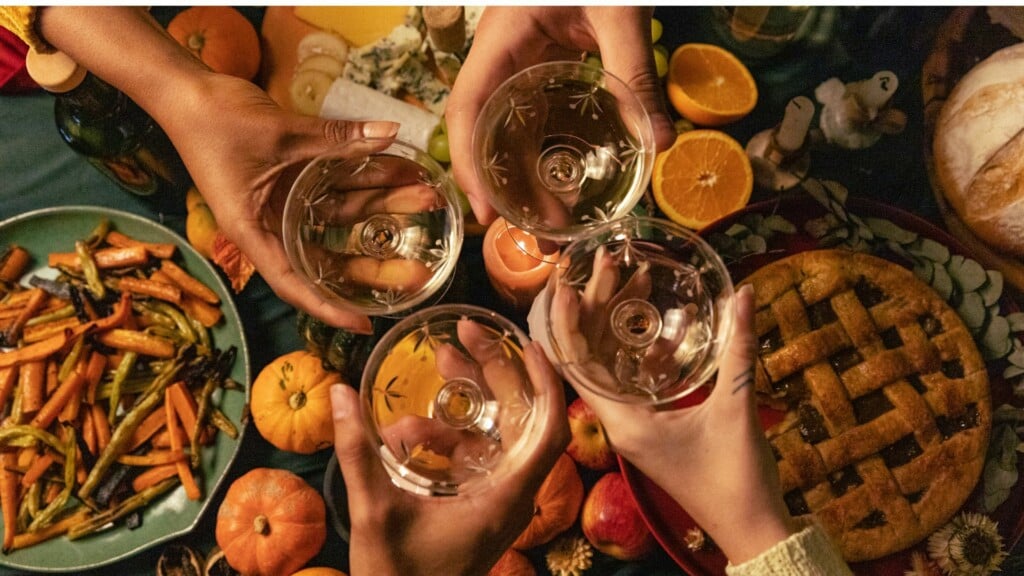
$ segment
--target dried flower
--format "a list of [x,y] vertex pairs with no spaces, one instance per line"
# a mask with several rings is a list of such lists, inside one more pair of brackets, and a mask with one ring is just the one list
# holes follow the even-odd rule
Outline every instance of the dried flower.
[[546,555],[546,563],[553,576],[579,576],[592,565],[593,548],[584,538],[577,536],[563,536],[554,542]]
[[699,551],[705,548],[708,542],[708,540],[704,532],[701,528],[695,526],[689,529],[688,529],[684,537],[684,541],[688,549],[692,551]]
[[988,517],[977,513],[965,512],[960,514],[942,528],[931,535],[928,541],[928,552],[945,574],[952,576],[986,576],[999,569],[1007,554],[1004,548],[1002,539],[997,530],[997,524]]

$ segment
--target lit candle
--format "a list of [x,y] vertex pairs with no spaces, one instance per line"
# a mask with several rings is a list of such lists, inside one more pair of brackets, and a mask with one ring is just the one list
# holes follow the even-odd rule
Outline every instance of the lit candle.
[[536,237],[508,223],[502,218],[498,218],[488,228],[483,241],[482,252],[486,272],[496,292],[507,303],[520,310],[528,309],[554,269],[557,252],[546,254],[541,250]]

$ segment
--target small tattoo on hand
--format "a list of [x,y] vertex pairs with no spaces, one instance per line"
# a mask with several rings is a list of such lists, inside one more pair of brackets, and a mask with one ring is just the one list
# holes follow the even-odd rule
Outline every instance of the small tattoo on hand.
[[738,392],[745,387],[753,385],[754,381],[754,372],[752,368],[748,368],[734,378],[734,388],[732,392],[734,394]]

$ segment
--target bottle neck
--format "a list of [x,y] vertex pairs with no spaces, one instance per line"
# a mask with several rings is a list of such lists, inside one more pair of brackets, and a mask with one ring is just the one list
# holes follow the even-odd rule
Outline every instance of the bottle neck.
[[81,83],[73,89],[56,96],[63,101],[65,105],[79,110],[102,111],[106,110],[112,112],[121,107],[124,98],[121,92],[98,77],[91,73],[86,73]]

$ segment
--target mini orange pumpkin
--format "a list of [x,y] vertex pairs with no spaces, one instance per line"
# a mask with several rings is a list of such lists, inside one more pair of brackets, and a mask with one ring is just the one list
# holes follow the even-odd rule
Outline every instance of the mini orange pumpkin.
[[321,358],[305,350],[301,350],[282,355],[263,368],[253,383],[251,389],[250,411],[256,428],[265,439],[280,450],[303,454],[308,454],[333,445],[333,423],[331,414],[330,389],[332,385],[342,383],[341,374],[324,369]]
[[580,475],[572,458],[564,452],[558,459],[539,489],[534,501],[534,515],[530,523],[511,546],[519,550],[526,550],[549,542],[573,525],[579,513],[584,497],[584,486]]
[[177,14],[167,25],[167,32],[214,71],[239,77],[251,81],[259,70],[261,55],[260,42],[254,26],[248,19],[235,8],[228,6],[193,6]]
[[326,511],[322,496],[302,478],[287,470],[270,468],[255,468],[234,481],[229,488],[218,510],[215,532],[217,542],[231,566],[246,576],[279,576],[297,571],[319,552],[326,539]]

